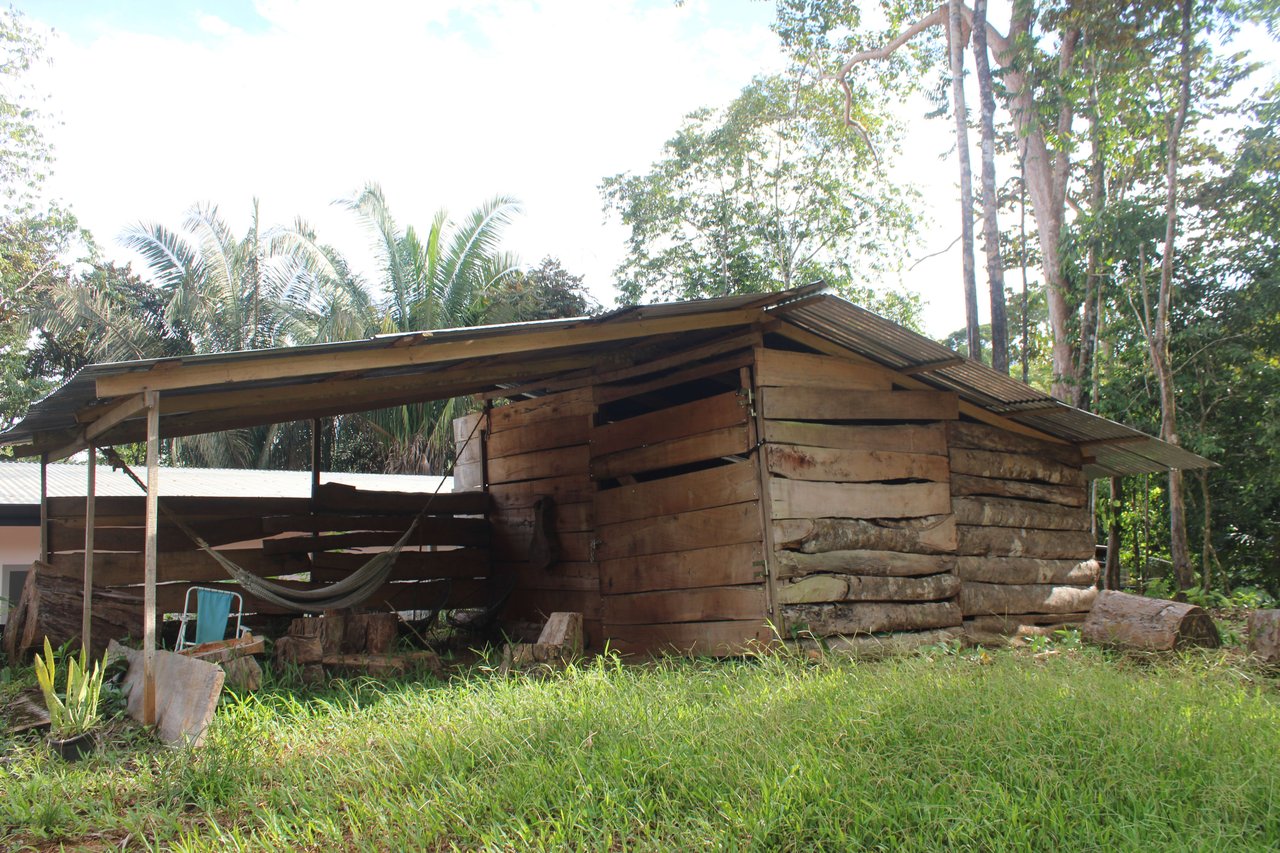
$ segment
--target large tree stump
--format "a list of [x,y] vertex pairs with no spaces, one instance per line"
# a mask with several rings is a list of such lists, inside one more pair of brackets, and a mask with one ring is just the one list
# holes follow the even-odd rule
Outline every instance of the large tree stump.
[[[81,633],[83,592],[81,581],[56,574],[48,564],[37,561],[32,564],[18,603],[10,612],[4,638],[4,649],[10,661],[24,661],[31,653],[40,649],[46,636],[54,647],[79,638]],[[95,586],[92,592],[91,657],[100,657],[110,641],[142,636],[143,601],[141,596]]]
[[1280,609],[1252,611],[1248,617],[1249,652],[1264,662],[1270,664],[1280,664]]
[[1170,650],[1189,646],[1220,647],[1221,639],[1216,625],[1204,609],[1194,605],[1106,590],[1100,592],[1082,628],[1082,638],[1091,643],[1155,651]]

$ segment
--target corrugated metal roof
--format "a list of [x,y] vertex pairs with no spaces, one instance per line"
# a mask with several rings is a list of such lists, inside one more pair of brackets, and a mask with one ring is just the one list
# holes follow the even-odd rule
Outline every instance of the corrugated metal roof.
[[[754,294],[622,308],[597,317],[406,333],[356,341],[266,350],[87,366],[53,394],[33,406],[24,421],[0,436],[0,442],[15,443],[31,439],[35,434],[75,428],[76,414],[97,401],[96,382],[100,378],[152,369],[162,363],[176,371],[195,366],[270,361],[300,355],[335,355],[335,366],[307,376],[280,376],[236,383],[235,388],[299,387],[314,384],[319,395],[323,382],[340,372],[341,356],[409,345],[414,349],[507,337],[513,340],[500,358],[515,364],[548,351],[545,332],[563,331],[573,351],[602,357],[655,333],[649,321],[758,310],[760,319],[776,318],[896,371],[904,371],[929,387],[952,391],[968,403],[1066,441],[1089,444],[1094,458],[1089,470],[1095,475],[1141,473],[1176,467],[1191,469],[1212,466],[1210,461],[1119,424],[1073,408],[979,362],[961,358],[948,348],[827,292],[821,284],[768,294]],[[507,364],[494,356],[463,356],[429,364],[394,364],[361,372],[361,378],[411,374],[468,381],[468,368],[487,363]],[[569,332],[604,327],[614,330],[606,335],[578,336],[579,344]],[[471,393],[497,389],[495,383],[475,381]],[[685,328],[683,336],[699,335],[703,330]],[[524,346],[521,337],[538,335]],[[201,392],[227,386],[202,386]],[[170,398],[180,408],[181,394]],[[1109,447],[1094,443],[1120,442]]]
[[[162,490],[166,496],[308,498],[311,493],[311,474],[307,471],[277,471],[233,469],[184,468],[160,467]],[[452,490],[452,478],[427,475],[399,475],[323,472],[321,482],[338,482],[368,490],[425,493]],[[35,462],[0,462],[0,506],[23,505],[38,505],[40,501],[40,464]],[[51,497],[73,497],[86,495],[87,465],[57,463],[48,465],[48,492]],[[102,496],[138,496],[142,493],[137,485],[121,471],[116,471],[105,465],[99,465],[95,478],[95,494]]]

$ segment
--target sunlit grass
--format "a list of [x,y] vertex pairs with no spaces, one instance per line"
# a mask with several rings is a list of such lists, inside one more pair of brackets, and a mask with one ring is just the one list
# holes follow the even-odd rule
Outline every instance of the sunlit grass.
[[737,662],[666,661],[650,666],[623,666],[604,658],[550,678],[500,677],[478,670],[446,683],[344,681],[314,694],[277,687],[223,702],[205,748],[189,752],[123,743],[80,765],[64,765],[39,744],[11,744],[0,772],[0,838],[6,846],[121,842],[183,850],[274,849],[908,849],[1061,849],[1280,849],[1280,697],[1275,684],[1215,656],[1150,663],[1108,658],[1093,650],[1055,649],[1047,653],[954,654],[947,650],[878,664],[767,658]]

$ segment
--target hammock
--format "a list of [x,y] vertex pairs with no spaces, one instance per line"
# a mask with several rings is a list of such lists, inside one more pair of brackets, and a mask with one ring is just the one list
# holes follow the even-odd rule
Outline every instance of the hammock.
[[[378,553],[349,576],[319,589],[301,590],[270,582],[241,567],[213,547],[173,512],[158,503],[160,511],[202,550],[215,560],[246,591],[268,602],[295,612],[310,612],[351,607],[366,601],[388,578],[399,555],[426,514],[433,494],[405,532],[388,550]],[[113,466],[121,469],[145,492],[147,487],[113,450],[106,448],[105,453]]]

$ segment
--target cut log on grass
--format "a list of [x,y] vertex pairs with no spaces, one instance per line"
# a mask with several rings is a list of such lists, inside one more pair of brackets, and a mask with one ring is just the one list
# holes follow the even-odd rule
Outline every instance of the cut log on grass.
[[960,639],[964,635],[955,627],[929,630],[852,636],[838,635],[818,639],[806,638],[788,641],[789,645],[805,652],[812,657],[818,658],[824,653],[832,653],[862,659],[880,659],[908,653],[927,647]]
[[1280,609],[1256,610],[1248,616],[1249,652],[1263,662],[1270,664],[1280,664]]
[[1094,584],[1098,578],[1101,568],[1096,560],[1044,559],[1025,557],[986,557],[962,556],[955,559],[955,572],[962,580],[990,583],[1025,584],[1064,584],[1086,586]]
[[892,551],[866,550],[842,550],[815,554],[809,554],[792,551],[781,551],[776,554],[777,578],[782,579],[797,578],[819,573],[836,573],[888,577],[903,577],[932,575],[952,571],[957,559],[948,555],[909,554]]
[[776,547],[813,554],[849,550],[872,550],[927,554],[953,554],[957,545],[956,528],[953,516],[948,514],[897,521],[837,518],[809,518],[774,522],[774,538]]
[[963,623],[959,605],[953,602],[908,603],[857,603],[784,605],[781,609],[789,630],[805,632],[818,636],[849,635],[949,627],[958,627]]
[[[80,637],[82,625],[83,590],[81,581],[57,575],[45,563],[33,562],[26,579],[20,599],[10,613],[4,636],[4,650],[9,660],[14,662],[26,660],[29,655],[41,648],[45,637],[56,647]],[[109,641],[142,636],[142,596],[94,586],[92,594],[91,656],[99,657],[108,645]]]
[[275,641],[274,654],[277,664],[294,664],[305,666],[319,663],[324,655],[320,636],[284,636]]
[[965,616],[1043,613],[1053,614],[1066,613],[1084,613],[1089,611],[1098,595],[1095,587],[1082,587],[1048,584],[997,584],[964,582],[960,591],[959,601]]
[[963,556],[1007,556],[1049,559],[1068,559],[1085,560],[1093,557],[1096,547],[1093,535],[1087,531],[1044,530],[1034,529],[957,525],[957,553]]
[[781,604],[793,604],[850,601],[935,601],[954,597],[960,589],[960,579],[951,574],[941,574],[924,577],[880,577],[843,574],[816,574],[778,587],[776,601]]
[[1082,639],[1098,644],[1153,651],[1171,650],[1188,646],[1220,647],[1221,639],[1215,623],[1204,609],[1195,605],[1107,590],[1099,594],[1082,628]]

